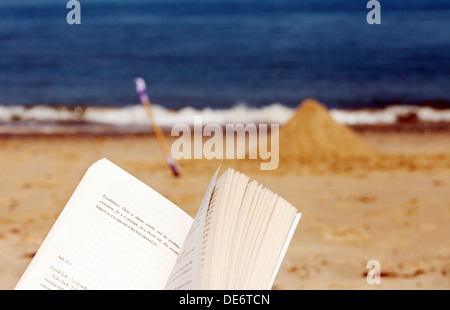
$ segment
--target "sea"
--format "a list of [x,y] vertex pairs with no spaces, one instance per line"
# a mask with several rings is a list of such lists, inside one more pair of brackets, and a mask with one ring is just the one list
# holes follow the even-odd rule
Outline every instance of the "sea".
[[[107,124],[113,126],[148,126],[148,120],[134,88],[133,80],[137,77],[144,78],[158,124],[166,129],[178,123],[192,123],[194,115],[202,115],[204,123],[285,123],[304,99],[313,98],[324,104],[337,121],[348,124],[374,124],[395,122],[399,116],[413,111],[419,119],[433,122],[450,121],[450,0],[383,0],[377,1],[345,0],[78,0],[80,24],[68,24],[67,17],[75,7],[64,0],[0,0],[0,132],[41,128],[52,131],[52,124],[65,125]],[[368,2],[378,2],[380,24],[368,24],[367,17],[373,8]]]

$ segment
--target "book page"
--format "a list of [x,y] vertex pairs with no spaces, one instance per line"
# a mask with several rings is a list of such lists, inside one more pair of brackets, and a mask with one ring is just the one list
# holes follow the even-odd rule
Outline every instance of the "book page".
[[221,211],[223,215],[219,218],[217,228],[218,238],[215,240],[219,245],[216,258],[214,262],[214,271],[217,275],[218,282],[218,287],[228,289],[227,283],[228,277],[230,274],[228,267],[231,263],[231,254],[236,246],[236,243],[233,237],[236,230],[237,226],[239,212],[241,208],[249,178],[246,175],[236,172],[233,176],[230,193],[226,205],[221,206]]
[[163,289],[191,226],[194,220],[182,210],[155,191],[110,162],[104,159],[92,166],[87,172],[16,287],[18,289]]
[[302,213],[297,213],[295,216],[288,234],[287,238],[286,238],[284,243],[280,254],[278,257],[277,263],[271,275],[271,278],[269,284],[267,288],[269,290],[271,290],[276,277],[281,265],[288,248],[296,229],[302,215]]
[[261,259],[261,256],[259,250],[264,237],[269,220],[275,205],[276,194],[274,195],[268,188],[263,188],[258,199],[252,219],[249,225],[247,236],[245,242],[246,244],[245,249],[245,253],[243,256],[241,269],[242,273],[239,280],[239,287],[247,289],[258,289],[255,287],[249,287],[250,278],[252,274],[251,272],[254,268],[257,261]]
[[195,218],[192,226],[184,243],[165,288],[168,289],[201,289],[201,269],[202,249],[204,228],[209,205],[211,200],[217,177],[220,167],[219,167],[211,180]]
[[229,270],[227,280],[227,288],[235,288],[236,276],[234,276],[243,274],[241,267],[244,255],[248,246],[245,242],[248,234],[248,228],[250,225],[251,215],[255,208],[254,207],[262,187],[256,181],[252,181],[247,187],[244,199],[243,199],[237,220],[236,227],[232,238],[234,246],[231,248],[230,253]]
[[277,267],[277,263],[279,262],[279,258],[282,254],[282,250],[291,230],[293,221],[295,220],[296,209],[283,199],[277,196],[277,200],[266,228],[259,247],[258,252],[259,259],[253,261],[251,264],[252,271],[247,281],[246,287],[254,289],[265,289],[269,286],[272,275]]
[[214,271],[213,266],[214,258],[217,257],[217,251],[220,247],[220,244],[216,240],[217,227],[221,209],[221,204],[228,199],[230,191],[231,183],[234,173],[234,169],[228,168],[218,179],[215,186],[212,199],[209,205],[205,222],[205,227],[203,237],[202,249],[201,272],[202,276],[201,281],[201,287],[204,289],[218,289],[214,285],[217,275]]

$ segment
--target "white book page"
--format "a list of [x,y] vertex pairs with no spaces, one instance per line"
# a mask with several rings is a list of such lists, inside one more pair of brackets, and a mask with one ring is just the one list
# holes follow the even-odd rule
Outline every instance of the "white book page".
[[165,289],[169,289],[197,290],[201,289],[201,267],[202,249],[204,228],[209,205],[220,167],[219,167],[211,180],[195,218],[192,226],[184,243],[179,256],[167,283]]
[[232,176],[234,175],[234,170],[229,168],[217,180],[211,201],[209,205],[205,221],[205,226],[203,235],[201,269],[202,278],[201,279],[201,285],[202,289],[213,289],[217,288],[215,280],[218,274],[214,270],[214,260],[217,255],[218,244],[217,243],[217,226],[219,223],[219,218],[223,210],[222,205],[229,197]]
[[155,191],[110,162],[104,159],[91,167],[66,206],[16,287],[16,289],[163,289],[187,234],[193,222],[192,218],[179,208]]
[[297,227],[299,222],[302,215],[302,213],[297,213],[294,219],[287,237],[284,244],[277,263],[273,272],[272,275],[270,282],[267,289],[271,291],[274,282],[279,270],[290,243]]

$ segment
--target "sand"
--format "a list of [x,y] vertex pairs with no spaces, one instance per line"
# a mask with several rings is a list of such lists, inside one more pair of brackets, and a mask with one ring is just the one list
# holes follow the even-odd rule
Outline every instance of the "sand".
[[[230,166],[242,171],[287,199],[304,213],[274,285],[275,289],[450,289],[450,193],[450,132],[392,132],[370,131],[358,132],[330,122],[324,109],[314,103],[299,108],[299,119],[279,130],[286,137],[304,137],[291,145],[280,142],[282,156],[279,169],[272,171],[260,171],[258,162],[250,160],[222,161],[222,170]],[[55,137],[12,137],[0,139],[0,289],[13,289],[54,222],[89,166],[97,160],[106,157],[134,175],[194,216],[211,177],[220,162],[205,160],[180,160],[182,177],[174,178],[165,164],[156,140],[150,136],[99,136],[78,135]],[[379,260],[381,267],[381,285],[369,285],[366,280],[368,260]],[[313,143],[310,154],[329,154],[316,161],[305,155]],[[309,116],[316,121],[308,123]],[[306,128],[315,129],[306,133]]]
[[334,121],[328,112],[325,106],[313,99],[306,99],[301,103],[288,123],[281,127],[280,132],[280,157],[285,162],[298,161],[296,162],[311,163],[363,159],[371,159],[376,156],[376,151],[372,148],[364,141],[359,138],[351,129]]

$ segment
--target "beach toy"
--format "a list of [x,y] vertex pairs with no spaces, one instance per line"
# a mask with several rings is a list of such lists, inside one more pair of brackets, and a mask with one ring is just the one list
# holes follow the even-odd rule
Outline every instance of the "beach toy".
[[137,92],[140,98],[141,102],[145,109],[156,137],[165,157],[166,162],[172,171],[173,175],[177,177],[180,175],[179,170],[174,159],[173,159],[166,141],[165,140],[163,134],[156,121],[153,114],[152,109],[151,103],[147,94],[145,81],[141,78],[136,78],[134,81]]

